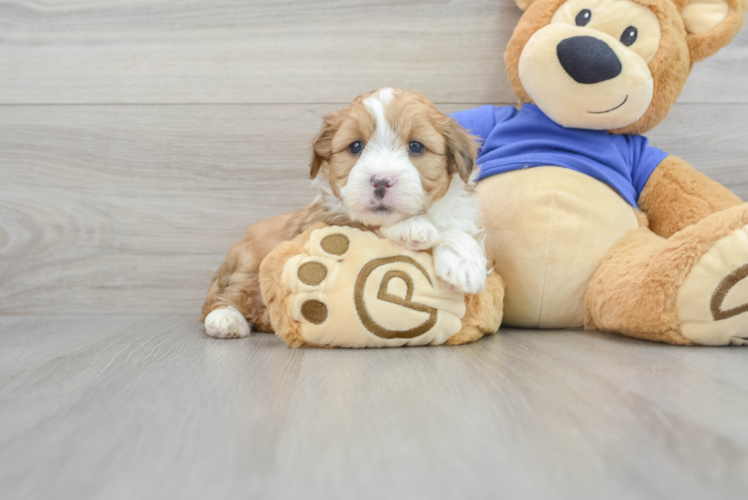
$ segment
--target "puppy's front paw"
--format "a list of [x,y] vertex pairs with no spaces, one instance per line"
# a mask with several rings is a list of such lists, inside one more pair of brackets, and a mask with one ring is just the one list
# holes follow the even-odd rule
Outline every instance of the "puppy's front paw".
[[399,222],[391,226],[381,228],[382,235],[408,249],[418,251],[432,248],[436,242],[439,235],[438,231],[431,221],[426,216],[416,216]]
[[232,338],[247,337],[250,333],[250,328],[248,323],[242,314],[235,307],[229,306],[213,310],[206,318],[204,322],[206,333],[212,337],[221,338]]
[[435,271],[438,276],[466,294],[476,294],[485,288],[487,273],[487,261],[483,249],[471,236],[463,233],[445,237],[444,241],[434,250]]

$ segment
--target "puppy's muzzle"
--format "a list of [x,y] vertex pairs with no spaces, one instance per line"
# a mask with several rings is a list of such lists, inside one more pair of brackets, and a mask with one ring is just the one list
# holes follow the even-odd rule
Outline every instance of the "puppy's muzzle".
[[594,84],[613,79],[621,73],[623,68],[620,59],[609,45],[601,40],[590,36],[578,36],[562,40],[557,47],[558,60],[566,72],[577,82],[583,84]]

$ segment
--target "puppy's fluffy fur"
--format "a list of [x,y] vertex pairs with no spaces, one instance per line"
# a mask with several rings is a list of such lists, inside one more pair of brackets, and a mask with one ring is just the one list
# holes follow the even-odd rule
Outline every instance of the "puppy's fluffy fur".
[[437,275],[465,293],[477,293],[485,287],[486,264],[478,201],[473,195],[477,143],[454,120],[440,112],[422,95],[400,89],[387,88],[360,96],[344,109],[325,117],[323,127],[314,141],[311,168],[312,179],[321,173],[324,181],[318,179],[319,194],[311,204],[294,213],[279,216],[251,226],[244,238],[233,247],[212,281],[203,311],[206,332],[217,338],[248,336],[251,324],[261,331],[273,332],[261,297],[258,272],[261,261],[277,245],[300,234],[319,220],[332,225],[347,225],[375,232],[413,250],[433,250]]

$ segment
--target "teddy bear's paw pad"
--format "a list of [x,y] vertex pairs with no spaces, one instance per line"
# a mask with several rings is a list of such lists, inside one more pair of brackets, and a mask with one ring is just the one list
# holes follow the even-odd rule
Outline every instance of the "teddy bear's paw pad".
[[[310,259],[304,260],[298,266],[295,278],[302,284],[311,287],[312,294],[316,292],[316,288],[323,283],[328,276],[328,268],[334,267],[336,263],[346,254],[350,246],[350,240],[343,234],[339,233],[327,234],[318,240],[320,252],[312,252],[318,254]],[[328,319],[328,305],[317,299],[308,299],[301,303],[299,313],[304,320],[314,325],[321,325]],[[299,291],[299,287],[294,287]]]
[[435,344],[443,343],[460,329],[465,310],[465,296],[436,280],[431,256],[427,253],[405,250],[390,240],[382,239],[371,233],[343,227],[329,227],[314,231],[311,235],[306,252],[289,259],[284,266],[284,279],[293,296],[289,303],[291,317],[301,325],[301,336],[308,344],[347,347],[376,347]]
[[248,323],[241,313],[234,307],[229,306],[222,308],[216,309],[207,315],[204,324],[206,333],[212,337],[221,338],[236,338],[247,337],[250,333],[250,328]]
[[748,345],[748,226],[744,226],[717,241],[699,260],[692,269],[678,292],[677,305],[682,334],[697,344],[706,345]]
[[337,256],[339,257],[344,255],[348,250],[350,246],[350,240],[346,235],[338,233],[336,234],[330,234],[326,235],[320,239],[320,248],[325,252],[331,255]]

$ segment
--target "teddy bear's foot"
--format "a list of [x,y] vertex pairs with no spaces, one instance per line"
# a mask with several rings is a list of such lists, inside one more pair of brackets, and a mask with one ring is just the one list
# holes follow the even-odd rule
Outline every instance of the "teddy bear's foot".
[[610,251],[593,277],[586,297],[587,311],[585,326],[645,339],[681,345],[748,345],[748,238],[748,203],[712,215],[664,240],[644,227],[629,231],[617,246]]
[[[387,347],[443,344],[462,329],[462,319],[466,314],[466,300],[463,294],[437,279],[431,254],[408,250],[387,239],[381,239],[374,234],[347,227],[323,227],[303,233],[299,238],[278,247],[263,261],[260,272],[262,291],[276,334],[293,347],[312,346],[337,347]],[[486,313],[470,315],[471,325],[481,326],[494,316]]]
[[698,344],[705,345],[748,345],[748,278],[748,224],[718,240],[695,264],[678,291],[677,306],[681,332],[685,337]]

